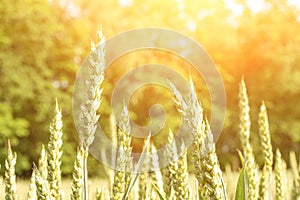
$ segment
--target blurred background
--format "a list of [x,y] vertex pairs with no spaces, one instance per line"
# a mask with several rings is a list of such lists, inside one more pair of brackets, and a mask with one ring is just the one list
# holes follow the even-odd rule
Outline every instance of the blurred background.
[[[158,27],[171,29],[187,35],[202,44],[215,63],[223,78],[227,97],[226,118],[223,131],[217,143],[217,150],[222,167],[228,162],[235,170],[240,166],[236,150],[241,147],[238,135],[238,85],[244,75],[250,101],[252,125],[251,139],[258,164],[263,162],[259,139],[257,124],[258,109],[263,99],[268,108],[271,136],[274,149],[280,148],[284,158],[287,159],[289,152],[294,150],[299,157],[300,149],[300,5],[299,1],[273,0],[250,1],[244,0],[155,0],[151,1],[133,0],[95,0],[91,1],[81,0],[1,0],[0,7],[0,162],[3,167],[6,154],[6,140],[11,140],[13,150],[17,152],[18,158],[16,169],[18,175],[28,176],[32,167],[32,162],[37,162],[42,143],[47,144],[49,135],[48,128],[52,118],[56,97],[62,107],[64,124],[64,148],[62,171],[65,176],[72,172],[78,138],[72,115],[72,91],[77,72],[81,64],[89,53],[90,41],[97,39],[96,33],[102,23],[103,33],[107,38],[124,31],[145,27]],[[100,110],[101,115],[100,124],[109,136],[110,132],[109,116],[111,112],[110,100],[114,85],[122,75],[141,64],[150,63],[158,63],[167,65],[179,72],[188,79],[190,73],[195,82],[198,96],[204,107],[206,115],[210,116],[210,98],[205,84],[190,64],[180,58],[165,52],[145,50],[124,55],[112,64],[106,72],[103,100]],[[157,86],[145,86],[132,95],[129,107],[132,120],[141,125],[149,123],[148,109],[155,103],[161,103],[167,112],[167,122],[161,133],[151,139],[158,145],[163,145],[165,136],[169,128],[176,130],[180,124],[180,116],[169,92]],[[90,175],[100,175],[101,164],[90,157],[89,171]],[[139,152],[143,143],[139,139],[133,139],[134,151]]]

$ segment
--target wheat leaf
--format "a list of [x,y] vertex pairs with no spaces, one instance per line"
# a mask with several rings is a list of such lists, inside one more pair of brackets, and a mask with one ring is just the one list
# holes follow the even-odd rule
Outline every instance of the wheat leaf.
[[247,194],[246,187],[247,189],[247,175],[245,169],[246,164],[243,164],[243,166],[240,172],[238,179],[237,185],[236,187],[236,191],[235,200],[246,200]]

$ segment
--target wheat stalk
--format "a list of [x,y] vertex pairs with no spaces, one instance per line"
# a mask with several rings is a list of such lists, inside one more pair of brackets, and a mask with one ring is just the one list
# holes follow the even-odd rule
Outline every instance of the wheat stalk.
[[48,179],[51,198],[56,199],[62,199],[61,182],[61,159],[62,153],[63,153],[61,149],[62,147],[62,138],[63,134],[62,129],[63,126],[61,110],[59,109],[57,100],[56,99],[56,104],[54,114],[55,112],[55,115],[49,129],[50,131],[50,137],[48,145],[48,153],[47,157],[48,163]]
[[36,200],[37,198],[37,190],[35,180],[36,176],[35,178],[36,174],[35,176],[35,170],[33,170],[31,176],[29,186],[28,196],[28,200]]
[[249,182],[248,195],[248,199],[251,200],[256,200],[257,198],[258,186],[258,168],[254,157],[252,148],[250,144],[250,128],[251,124],[250,117],[250,110],[249,103],[246,86],[244,81],[243,78],[239,86],[239,97],[240,119],[240,138],[243,150],[243,152],[247,162],[247,171]]
[[8,200],[13,200],[17,199],[16,188],[16,181],[15,168],[17,156],[15,152],[12,152],[12,151],[9,139],[8,142],[8,152],[7,157],[5,161],[5,173],[4,177],[5,187],[5,199]]
[[89,146],[93,143],[97,126],[98,120],[100,116],[97,111],[101,103],[101,99],[102,91],[101,86],[104,79],[105,61],[105,39],[102,33],[102,30],[98,31],[98,36],[100,41],[96,44],[92,42],[91,45],[91,54],[89,60],[90,63],[87,70],[88,78],[85,82],[85,90],[83,95],[84,101],[81,105],[80,121],[80,125],[78,131],[82,142],[85,149],[83,164],[84,176],[84,199],[88,200],[88,184],[87,159],[89,150]]
[[83,196],[83,184],[84,186],[83,179],[83,166],[84,150],[83,146],[80,146],[77,150],[76,158],[74,163],[74,167],[72,177],[73,179],[71,189],[72,191],[71,196],[71,200],[81,200]]
[[281,153],[280,153],[279,149],[276,150],[275,165],[275,175],[276,193],[276,198],[277,200],[281,200],[284,199],[284,183],[283,181],[284,177],[283,173],[284,169],[283,161],[281,157]]

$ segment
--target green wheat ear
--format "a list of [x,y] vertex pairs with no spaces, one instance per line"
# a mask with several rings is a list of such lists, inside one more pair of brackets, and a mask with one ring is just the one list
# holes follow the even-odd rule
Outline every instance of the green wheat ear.
[[243,78],[239,86],[239,96],[240,122],[239,126],[240,130],[240,138],[244,155],[246,159],[247,165],[246,169],[248,177],[249,182],[248,195],[248,199],[251,200],[256,200],[258,196],[258,169],[250,142],[250,128],[251,124],[250,117],[250,108],[249,103],[246,86],[244,80]]
[[269,129],[269,125],[267,111],[264,102],[262,102],[262,104],[260,108],[258,124],[259,124],[259,132],[261,144],[263,151],[265,163],[265,165],[263,169],[259,188],[259,195],[261,199],[267,199],[271,198],[271,178],[273,162],[273,155],[271,142],[271,138]]
[[74,167],[73,171],[72,178],[73,179],[71,189],[72,191],[71,196],[71,200],[81,200],[83,196],[83,183],[84,185],[83,176],[83,163],[84,153],[84,149],[81,145],[81,147],[78,147],[75,161],[74,163]]
[[61,163],[62,149],[61,151],[63,141],[62,140],[63,133],[62,130],[63,125],[62,118],[62,114],[60,109],[59,108],[57,100],[56,99],[56,104],[54,114],[55,112],[55,115],[49,128],[50,132],[50,137],[48,145],[48,153],[47,157],[48,163],[48,179],[50,191],[51,198],[58,199],[62,199],[61,182]]
[[269,129],[269,125],[267,112],[265,104],[263,102],[260,108],[259,117],[259,134],[261,139],[261,143],[264,155],[266,168],[267,171],[270,172],[272,171],[273,161],[273,155],[271,142],[271,138]]
[[12,152],[12,151],[9,139],[8,142],[8,152],[7,157],[5,161],[5,173],[4,177],[5,187],[5,199],[8,200],[13,200],[17,199],[16,189],[17,191],[16,185],[16,181],[15,168],[17,156],[15,152]]

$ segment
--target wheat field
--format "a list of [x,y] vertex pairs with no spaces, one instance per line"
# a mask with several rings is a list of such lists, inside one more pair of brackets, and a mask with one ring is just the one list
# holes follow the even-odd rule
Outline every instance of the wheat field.
[[[99,42],[91,45],[93,55],[90,59],[89,74],[90,79],[86,81],[85,99],[81,107],[79,135],[82,143],[77,150],[77,155],[74,159],[74,167],[72,179],[63,179],[61,175],[63,137],[63,120],[61,111],[57,101],[54,112],[54,116],[49,129],[50,133],[49,142],[43,146],[38,163],[34,164],[31,180],[20,180],[15,174],[15,168],[17,157],[8,140],[7,158],[5,162],[5,173],[0,185],[1,189],[1,199],[12,200],[19,199],[58,200],[63,199],[82,200],[95,199],[99,200],[104,199],[118,200],[135,199],[143,200],[154,199],[177,199],[181,200],[222,199],[250,200],[267,199],[289,199],[296,200],[300,199],[300,170],[299,159],[294,152],[291,152],[289,161],[283,160],[279,149],[274,149],[271,144],[271,138],[266,105],[262,102],[259,114],[259,126],[260,144],[263,150],[264,164],[262,170],[258,167],[251,142],[251,126],[249,101],[245,82],[242,80],[239,86],[239,105],[240,113],[239,136],[242,148],[239,152],[241,167],[240,172],[232,171],[230,166],[226,166],[225,171],[221,170],[212,133],[209,122],[205,117],[205,113],[196,94],[193,81],[190,79],[190,96],[184,98],[170,81],[170,87],[174,95],[174,100],[184,120],[188,121],[193,139],[191,146],[191,163],[193,171],[188,171],[187,153],[184,142],[175,145],[174,135],[170,129],[166,149],[166,157],[169,162],[168,166],[160,168],[156,148],[150,141],[150,136],[145,139],[144,148],[138,164],[133,164],[132,155],[130,118],[128,108],[124,104],[118,125],[111,116],[111,126],[113,141],[118,146],[118,152],[112,152],[117,166],[116,170],[106,169],[107,179],[88,179],[87,160],[89,153],[89,147],[93,143],[99,116],[97,112],[101,102],[101,85],[104,79],[104,71],[105,65],[104,54],[105,40],[103,34],[99,30]],[[286,162],[290,162],[291,169],[287,171]],[[143,158],[146,152],[151,154],[150,158]],[[141,173],[130,173],[134,171],[140,171],[144,169]],[[182,150],[180,155],[178,147]],[[151,172],[150,169],[157,169]]]

